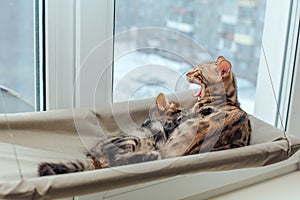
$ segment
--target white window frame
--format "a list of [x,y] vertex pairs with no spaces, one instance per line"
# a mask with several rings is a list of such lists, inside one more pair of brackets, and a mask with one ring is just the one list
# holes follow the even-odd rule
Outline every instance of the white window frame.
[[73,101],[73,87],[75,72],[74,65],[75,67],[75,43],[74,45],[75,37],[75,15],[74,11],[75,7],[75,1],[71,0],[45,0],[45,32],[46,56],[45,60],[46,64],[46,110],[72,107]]
[[[112,99],[112,68],[110,64],[113,59],[113,40],[112,40],[114,20],[114,1],[110,0],[46,0],[46,41],[47,105],[47,110],[62,108],[67,108],[87,106],[93,106],[103,103],[110,103]],[[298,27],[294,30],[280,29],[280,26],[287,27],[290,22],[295,24],[299,18],[299,6],[296,0],[268,0],[266,13],[265,28],[263,36],[263,42],[267,60],[269,66],[279,66],[270,70],[277,99],[281,99],[282,106],[279,108],[284,118],[289,119],[287,129],[297,133],[299,126],[296,121],[300,116],[300,112],[296,112],[299,107],[300,96],[299,91],[300,69],[293,72],[292,68],[295,58],[296,43],[298,39],[296,31]],[[183,190],[181,195],[186,197],[200,194],[209,196],[216,195],[251,184],[298,169],[299,156],[285,162],[267,167],[229,172],[207,173],[202,173],[173,178],[179,183],[186,181],[190,184],[195,181],[198,190]],[[274,123],[277,107],[271,86],[266,84],[266,80],[270,83],[267,74],[266,62],[261,58],[259,73],[256,101],[262,103],[255,106],[255,114],[267,122]],[[81,71],[87,54],[97,45],[105,40],[107,52],[92,58],[91,68]],[[141,192],[147,193],[146,189],[150,190],[154,189],[152,183],[146,183],[146,185],[130,187],[109,192],[114,194],[126,192],[140,188]],[[290,80],[293,75],[296,81],[292,84],[287,81],[284,86],[285,90],[279,93],[279,89],[283,80]],[[291,6],[296,13],[289,23]],[[284,65],[291,66],[288,71],[280,70]],[[99,85],[99,75],[104,73],[104,78]],[[290,99],[289,92],[293,85],[293,92]],[[291,5],[287,2],[294,2],[297,6]],[[292,102],[289,110],[287,102]],[[275,24],[273,20],[278,20],[279,24]],[[167,187],[162,182],[161,187]],[[299,60],[300,52],[296,58]],[[168,182],[169,185],[177,184]],[[151,199],[155,198],[152,193]]]
[[105,103],[111,102],[112,84],[112,74],[113,52],[113,29],[114,23],[112,23],[114,19],[114,1],[108,0],[76,0],[76,39],[75,37],[76,45],[76,52],[75,56],[76,64],[75,91],[74,107],[91,106],[96,106]]
[[[277,104],[274,98],[279,99],[279,95],[278,92],[280,87],[282,74],[283,70],[279,69],[283,64],[284,56],[284,52],[286,40],[287,29],[281,29],[277,27],[287,27],[288,23],[288,12],[290,7],[287,2],[280,1],[282,2],[273,5],[276,9],[268,9],[270,6],[270,1],[268,1],[266,10],[265,17],[264,31],[262,41],[264,48],[261,54],[260,64],[258,76],[256,93],[255,102],[260,102],[260,104],[255,104],[255,115],[259,117],[265,121],[271,124],[275,123],[277,108]],[[275,14],[282,7],[282,11],[280,15]],[[278,25],[271,22],[278,21],[281,23]],[[272,87],[274,87],[274,91],[276,92],[275,96],[274,96]],[[268,73],[270,73],[271,79],[269,78]],[[272,19],[273,16],[276,19]],[[273,46],[276,45],[276,48]],[[279,67],[272,67],[277,66]]]
[[[300,30],[299,26],[297,31],[298,31],[297,35],[295,35],[295,39],[297,42],[297,46],[295,43],[295,49],[297,53],[296,54],[293,61],[294,61],[295,66],[294,71],[293,71],[289,74],[291,78],[293,81],[291,87],[291,92],[289,100],[289,107],[287,113],[287,132],[299,138],[300,138],[300,125],[299,121],[300,117],[300,103],[299,105],[300,99]],[[296,19],[297,23],[300,17],[300,14],[298,13],[298,14]],[[299,10],[299,6],[298,4],[298,8]]]
[[[279,3],[276,10],[271,10],[271,12],[266,14],[266,23],[268,26],[263,35],[263,42],[267,58],[267,62],[261,58],[257,88],[256,102],[264,102],[261,104],[255,104],[255,115],[267,122],[271,124],[276,124],[278,128],[283,129],[292,135],[294,135],[300,138],[300,128],[299,123],[295,122],[300,118],[299,107],[297,103],[300,99],[299,86],[299,82],[300,76],[298,71],[300,63],[299,62],[300,55],[299,51],[300,31],[299,33],[300,1],[291,1],[291,13],[288,14],[289,7]],[[268,74],[268,69],[269,67],[275,93],[274,94]],[[284,25],[280,25],[271,22],[284,20]],[[286,41],[277,42],[278,35],[282,35],[278,38],[286,38]],[[285,16],[274,14],[285,10]],[[286,30],[278,28],[279,27],[290,26],[290,30]],[[276,46],[274,46],[274,41],[276,41]],[[261,57],[264,58],[263,51]],[[278,65],[282,69],[277,69]],[[277,102],[275,101],[274,96],[276,97]],[[274,18],[275,15],[278,19]],[[264,41],[270,41],[265,43]]]
[[[290,56],[286,60],[285,64],[291,66],[295,66],[287,71],[283,79],[283,83],[284,83],[283,87],[282,98],[284,102],[282,103],[280,108],[282,113],[284,113],[283,117],[286,127],[286,131],[290,134],[300,138],[300,125],[298,120],[300,117],[300,107],[299,103],[300,99],[300,26],[299,22],[300,16],[300,1],[294,1],[294,5],[292,7],[295,14],[292,18],[290,23],[295,25],[291,31],[289,35],[289,39],[287,49],[287,56]],[[285,81],[289,79],[291,81]]]
[[[114,1],[108,0],[46,0],[46,82],[46,106],[47,110],[98,105],[102,103],[107,103],[111,101],[111,89],[105,88],[112,88],[112,69],[111,64],[113,60],[113,22],[113,17]],[[98,52],[102,54],[99,56],[95,56]],[[102,76],[101,82],[99,82],[99,76]],[[89,54],[92,56],[86,59]]]

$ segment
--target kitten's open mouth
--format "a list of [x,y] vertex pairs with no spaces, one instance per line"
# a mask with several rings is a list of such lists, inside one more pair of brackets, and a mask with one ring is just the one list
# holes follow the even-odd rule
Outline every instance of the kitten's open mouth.
[[199,91],[197,93],[193,94],[193,97],[200,97],[202,94],[202,87],[200,87]]
[[196,89],[198,92],[193,94],[193,98],[194,97],[200,98],[203,97],[204,94],[203,93],[202,87],[201,83],[195,83],[194,79],[190,78],[192,77],[187,76],[187,81],[191,83],[190,86],[191,89],[194,90]]
[[197,92],[192,94],[193,97],[199,97],[197,98],[202,97],[203,93],[202,86],[197,84],[191,83],[193,84],[190,84],[189,88],[194,91],[198,91]]

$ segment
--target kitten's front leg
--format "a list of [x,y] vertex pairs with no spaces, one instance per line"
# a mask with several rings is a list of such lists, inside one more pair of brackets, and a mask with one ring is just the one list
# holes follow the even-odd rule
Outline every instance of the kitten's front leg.
[[118,135],[120,136],[115,136],[109,139],[107,142],[110,143],[116,147],[123,151],[128,152],[134,152],[138,150],[141,144],[140,138],[135,136],[123,135]]
[[161,159],[160,153],[156,151],[151,151],[149,152],[139,152],[116,155],[115,160],[111,161],[112,166],[117,166],[131,164],[146,162],[157,160]]
[[196,147],[200,145],[201,145],[201,137],[205,135],[209,126],[209,122],[204,120],[202,120],[195,118],[197,119],[190,119],[181,124],[180,126],[176,128],[169,138],[164,146],[159,150],[163,159],[166,158],[170,158],[188,155],[191,150]]

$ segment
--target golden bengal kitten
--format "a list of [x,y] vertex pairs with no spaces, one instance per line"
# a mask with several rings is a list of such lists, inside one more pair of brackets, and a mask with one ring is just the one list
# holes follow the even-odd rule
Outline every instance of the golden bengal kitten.
[[167,158],[213,151],[229,149],[245,146],[249,144],[250,139],[251,127],[249,118],[246,112],[241,109],[237,96],[237,89],[235,76],[232,70],[231,63],[223,57],[221,56],[214,62],[199,64],[186,74],[187,80],[191,83],[197,84],[202,87],[196,95],[199,98],[197,103],[194,105],[193,110],[197,117],[190,118],[179,125],[173,132],[165,144],[159,151],[162,158]]

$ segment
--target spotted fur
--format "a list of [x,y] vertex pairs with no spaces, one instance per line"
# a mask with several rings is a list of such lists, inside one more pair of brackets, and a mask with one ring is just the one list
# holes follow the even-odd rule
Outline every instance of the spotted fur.
[[187,120],[175,129],[164,146],[159,150],[162,158],[174,157],[212,151],[231,149],[248,145],[250,140],[251,127],[249,118],[246,112],[241,109],[237,96],[237,89],[235,76],[231,69],[231,63],[223,57],[219,57],[216,62],[199,64],[186,74],[188,82],[199,84],[201,86],[202,90],[201,96],[193,108],[193,111],[197,116]]

